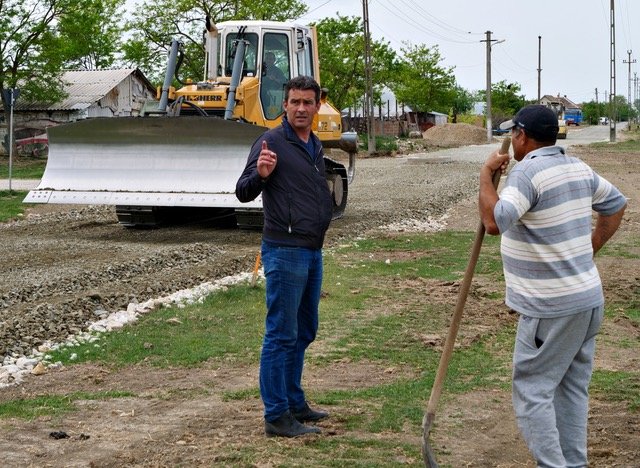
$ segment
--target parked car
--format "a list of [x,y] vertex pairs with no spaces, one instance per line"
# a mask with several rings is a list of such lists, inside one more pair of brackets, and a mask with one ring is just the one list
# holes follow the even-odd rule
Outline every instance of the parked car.
[[559,139],[566,139],[568,130],[567,129],[567,125],[565,120],[558,120],[559,131],[557,137]]
[[599,122],[600,125],[608,125],[609,123],[609,119],[606,117],[600,117]]

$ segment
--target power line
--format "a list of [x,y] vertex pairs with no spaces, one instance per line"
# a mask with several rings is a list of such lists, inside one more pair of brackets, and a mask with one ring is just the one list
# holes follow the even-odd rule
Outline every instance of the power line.
[[394,10],[383,4],[379,2],[379,5],[391,14],[396,17],[409,24],[417,30],[442,41],[463,44],[472,44],[476,42],[472,40],[463,40],[465,41],[450,38],[427,28],[418,21],[410,16],[404,13],[400,14],[399,10]]
[[400,0],[400,2],[405,4],[408,8],[413,10],[420,16],[427,21],[442,29],[461,36],[475,35],[480,36],[485,33],[479,32],[475,33],[470,31],[466,31],[457,27],[451,25],[445,22],[434,16],[426,10],[419,4],[411,4],[406,0]]
[[334,0],[327,0],[327,1],[318,6],[311,10],[307,11],[303,17],[307,16],[323,7],[328,4],[332,2]]
[[[622,28],[623,34],[626,40],[627,46],[628,44],[629,49],[633,49],[633,47],[630,22],[629,5],[621,1],[620,8],[620,15],[622,20],[626,19],[626,24],[625,21],[621,21],[623,27]],[[623,11],[623,6],[626,11],[626,15]]]

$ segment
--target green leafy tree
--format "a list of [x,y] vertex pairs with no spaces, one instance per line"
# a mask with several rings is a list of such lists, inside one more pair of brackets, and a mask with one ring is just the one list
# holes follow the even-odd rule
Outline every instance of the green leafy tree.
[[595,101],[592,101],[582,104],[583,121],[590,124],[599,124],[599,118],[603,116],[607,116],[607,104],[602,102],[596,103]]
[[326,18],[316,23],[320,64],[320,77],[322,87],[329,89],[330,99],[335,106],[340,109],[352,106],[357,107],[362,101],[366,86],[364,68],[364,33],[360,20],[356,17],[345,17],[339,15],[335,18]]
[[[20,100],[47,102],[54,102],[62,96],[62,87],[58,77],[64,59],[59,53],[60,42],[54,28],[55,22],[65,11],[69,11],[73,2],[58,0],[35,0],[27,3],[22,0],[1,0],[0,5],[0,90],[20,88]],[[10,110],[8,103],[4,102],[4,93],[2,93],[3,105],[6,115]]]
[[610,118],[614,118],[618,121],[629,121],[634,118],[635,118],[637,114],[634,108],[631,107],[628,102],[626,97],[621,95],[616,95],[614,99],[614,103],[615,109],[610,109],[610,103],[607,103],[608,114],[607,114]]
[[457,119],[458,115],[466,113],[472,109],[475,101],[474,94],[458,85],[454,87],[453,103],[452,101],[451,111],[453,119],[453,123],[457,123]]
[[[498,125],[502,122],[509,119],[522,107],[528,103],[523,95],[519,94],[521,90],[521,86],[517,83],[508,83],[504,80],[491,85],[491,109],[493,125]],[[482,100],[486,102],[486,91],[482,90],[479,94]]]
[[[366,88],[364,54],[365,49],[364,40],[364,27],[360,17],[346,17],[338,15],[334,18],[325,18],[316,24],[317,29],[320,66],[321,85],[329,90],[330,99],[337,108],[342,109],[349,107],[361,107]],[[374,86],[374,102],[380,103],[380,98],[384,87],[393,81],[397,67],[397,55],[387,42],[379,40],[370,42],[372,79]]]
[[[22,0],[0,0],[0,89],[20,88],[20,101],[44,103],[55,103],[64,97],[63,87],[60,78],[63,69],[84,64],[94,66],[107,66],[112,64],[119,31],[114,25],[117,20],[114,13],[123,0],[34,0],[26,2]],[[3,101],[5,114],[9,113],[10,107]]]
[[200,79],[203,74],[205,56],[202,37],[207,16],[215,23],[230,20],[249,20],[253,19],[282,21],[300,16],[306,12],[307,6],[299,0],[237,0],[232,2],[228,0],[146,0],[137,7],[127,25],[132,37],[123,45],[124,62],[132,66],[139,66],[152,81],[162,82],[166,67],[167,55],[172,39],[177,39],[183,44],[184,58],[181,68],[181,76],[185,78]]
[[448,114],[454,102],[456,94],[453,67],[445,67],[441,65],[443,59],[437,46],[430,48],[424,44],[416,45],[406,42],[401,51],[403,56],[400,61],[399,70],[396,80],[391,87],[398,100],[409,106],[416,112],[436,111]]
[[81,9],[70,10],[61,15],[58,25],[58,30],[62,39],[61,52],[67,68],[89,70],[108,68],[113,65],[121,48],[120,43],[123,31],[120,22],[123,12],[124,0],[83,0]]
[[384,87],[390,88],[392,84],[396,81],[400,68],[400,63],[397,54],[393,49],[388,42],[376,41],[372,41],[371,46],[371,63],[372,71],[373,93],[374,102],[378,104],[382,104],[381,97]]

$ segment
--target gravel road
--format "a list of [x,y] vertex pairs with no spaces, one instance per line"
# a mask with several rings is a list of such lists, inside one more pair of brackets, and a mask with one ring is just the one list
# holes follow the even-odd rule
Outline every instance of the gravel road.
[[[28,355],[45,341],[64,342],[70,334],[76,334],[106,314],[126,309],[130,302],[142,302],[224,277],[252,269],[260,242],[260,232],[221,228],[205,224],[176,226],[145,230],[127,229],[118,224],[113,207],[42,205],[31,208],[23,219],[0,225],[0,244],[3,250],[3,260],[0,269],[0,358]],[[431,226],[456,203],[474,196],[477,190],[477,175],[481,163],[500,143],[488,145],[474,145],[440,151],[395,157],[359,158],[356,165],[356,177],[349,190],[349,200],[344,218],[333,222],[327,234],[327,246],[392,225],[396,228]]]

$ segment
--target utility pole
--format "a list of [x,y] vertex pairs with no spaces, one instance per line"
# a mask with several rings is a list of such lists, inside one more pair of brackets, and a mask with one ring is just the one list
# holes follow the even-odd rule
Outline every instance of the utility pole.
[[616,85],[615,72],[615,13],[615,0],[610,0],[610,82],[609,105],[609,111],[611,115],[609,116],[610,132],[610,142],[616,142],[616,124],[617,114],[615,106]]
[[486,42],[486,115],[487,137],[487,143],[492,143],[492,121],[491,98],[491,52],[492,42],[499,43],[504,42],[504,40],[497,41],[496,39],[491,39],[492,31],[486,31],[486,39],[479,42]]
[[537,104],[540,104],[541,100],[541,70],[542,72],[541,65],[541,36],[538,36],[538,66],[537,73],[538,71],[537,93]]
[[631,64],[633,63],[637,63],[635,59],[631,60],[632,49],[627,51],[628,55],[628,60],[623,60],[623,64],[624,63],[628,64],[628,103],[630,107],[632,106],[631,95]]
[[8,148],[9,156],[8,179],[8,187],[10,194],[12,191],[12,177],[13,157],[14,137],[13,133],[14,125],[14,111],[15,103],[20,94],[20,89],[16,88],[5,88],[3,91],[3,99],[6,105],[8,105],[10,110],[8,133]]
[[595,88],[595,97],[596,105],[598,105],[598,88]]
[[[636,111],[640,112],[640,104],[638,101],[638,81],[637,72],[634,72],[634,104],[636,108]],[[636,124],[638,121],[638,114],[636,114]]]
[[371,39],[370,34],[369,21],[368,0],[363,0],[363,13],[364,35],[365,52],[364,56],[365,62],[365,78],[366,82],[365,103],[365,114],[367,118],[368,144],[368,153],[370,154],[376,151],[376,146],[374,124],[373,86],[372,83],[371,56],[371,52],[370,43]]

